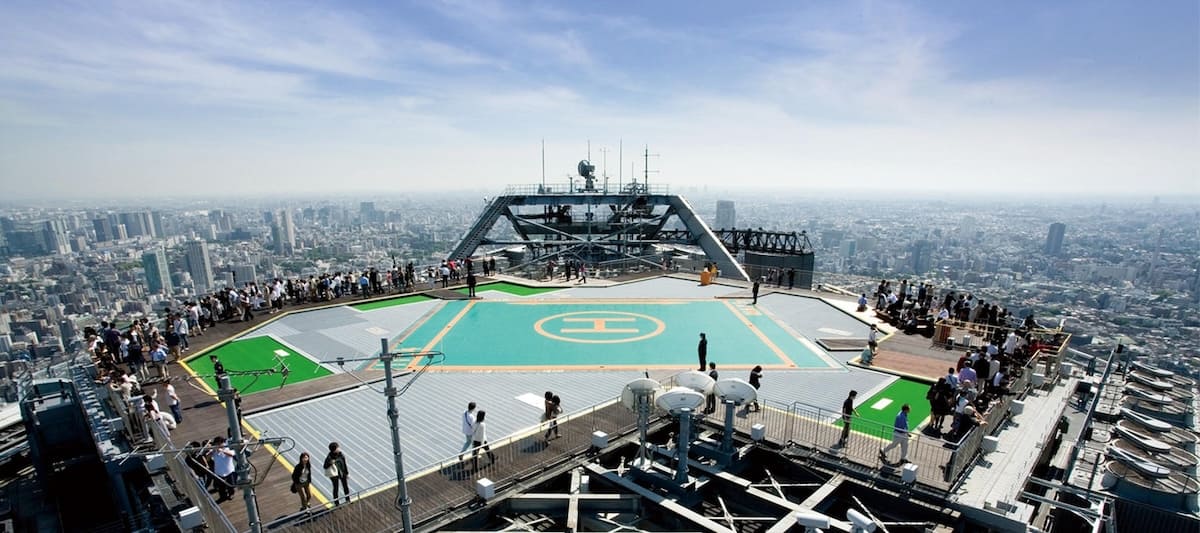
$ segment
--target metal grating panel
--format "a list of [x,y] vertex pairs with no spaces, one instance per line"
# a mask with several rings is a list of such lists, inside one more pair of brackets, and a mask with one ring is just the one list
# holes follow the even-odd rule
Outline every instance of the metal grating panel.
[[[468,401],[475,400],[488,414],[488,438],[495,441],[539,424],[541,408],[516,398],[530,393],[540,399],[545,389],[553,390],[563,397],[564,409],[568,414],[617,397],[624,384],[640,376],[638,372],[618,372],[518,372],[433,373],[422,376],[399,401],[401,436],[406,472],[416,472],[457,454],[463,443],[459,419]],[[386,414],[386,399],[380,392],[360,387],[354,390],[246,417],[255,428],[272,436],[287,436],[296,440],[296,447],[284,455],[293,465],[302,451],[308,451],[317,463],[323,459],[330,441],[338,440],[349,460],[351,490],[358,490],[395,480]],[[319,479],[315,485],[325,493],[329,489],[327,480]]]

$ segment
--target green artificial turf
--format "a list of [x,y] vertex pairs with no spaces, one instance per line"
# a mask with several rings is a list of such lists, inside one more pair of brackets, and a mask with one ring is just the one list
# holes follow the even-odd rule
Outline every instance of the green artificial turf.
[[[556,291],[561,289],[557,287],[531,287],[504,282],[494,282],[476,286],[476,292],[489,291],[498,291],[519,296],[528,296],[541,294]],[[454,289],[461,294],[468,294],[470,290],[466,287]]]
[[[227,373],[231,374],[231,383],[243,396],[270,389],[278,388],[284,383],[282,374],[278,372],[256,376],[236,375],[238,371],[278,369],[280,360],[289,368],[287,385],[331,375],[331,371],[315,363],[308,358],[283,345],[269,336],[262,336],[228,342],[205,355],[188,361],[188,366],[197,374],[214,390],[218,388],[214,375],[213,364],[209,356],[214,353],[223,364]],[[277,355],[275,351],[287,352],[288,355]]]
[[368,311],[413,303],[432,299],[428,296],[417,294],[419,295],[408,295],[390,299],[352,304],[350,306],[355,309],[361,311]]
[[[925,383],[903,379],[899,379],[878,393],[856,405],[859,415],[852,423],[851,430],[890,440],[895,418],[899,413],[902,405],[906,403],[910,404],[909,423],[909,431],[914,431],[930,416],[930,406],[925,397],[930,385]],[[840,417],[836,423],[840,428],[841,424]],[[875,406],[887,403],[877,410]]]

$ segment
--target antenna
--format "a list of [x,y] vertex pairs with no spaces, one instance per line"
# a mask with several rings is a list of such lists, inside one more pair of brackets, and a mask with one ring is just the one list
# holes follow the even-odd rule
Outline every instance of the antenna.
[[623,139],[619,139],[619,160],[618,164],[619,176],[619,188],[623,187]]
[[607,194],[608,185],[607,164],[607,154],[610,150],[603,146],[600,150],[602,154],[602,173],[604,180],[604,190]]
[[652,173],[657,173],[660,171],[656,170],[651,171],[649,168],[649,161],[648,163],[650,157],[659,157],[661,154],[650,154],[648,150],[648,145],[646,145],[644,151],[644,179],[643,184],[647,189],[648,194],[648,174],[654,172]]

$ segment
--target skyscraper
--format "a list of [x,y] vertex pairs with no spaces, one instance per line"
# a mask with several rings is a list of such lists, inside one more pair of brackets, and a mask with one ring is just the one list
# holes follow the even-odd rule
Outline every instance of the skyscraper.
[[1065,224],[1056,222],[1050,225],[1044,251],[1046,255],[1057,255],[1061,254],[1065,232]]
[[734,202],[729,200],[717,200],[715,223],[713,228],[718,229],[732,229],[736,227],[736,212]]
[[197,293],[207,292],[213,288],[213,276],[210,258],[206,241],[200,240],[193,240],[185,243],[185,259],[188,271],[191,275]]
[[165,253],[162,248],[154,248],[143,253],[142,257],[142,261],[145,273],[148,290],[152,293],[170,293],[173,289],[169,272]]
[[914,273],[918,275],[922,275],[931,269],[933,245],[931,241],[922,239],[917,241],[912,245],[911,256],[912,263],[911,266]]
[[285,209],[281,212],[280,223],[282,242],[282,253],[286,255],[292,255],[295,250],[295,226],[293,220],[292,214],[289,209]]

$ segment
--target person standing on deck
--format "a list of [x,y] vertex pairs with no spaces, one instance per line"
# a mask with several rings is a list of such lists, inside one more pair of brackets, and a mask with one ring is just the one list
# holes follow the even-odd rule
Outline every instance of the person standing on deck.
[[[763,369],[761,365],[757,365],[750,371],[748,382],[756,391],[760,388]],[[747,408],[747,412],[752,410],[756,412],[761,411],[761,408],[758,402],[756,393],[756,399]]]
[[889,460],[887,454],[899,444],[901,452],[900,463],[908,463],[907,457],[909,442],[909,426],[908,415],[911,409],[908,404],[904,404],[901,409],[900,413],[896,416],[894,423],[892,442],[888,446],[881,449],[879,453],[880,459],[886,462]]
[[303,452],[300,456],[299,461],[293,470],[291,477],[292,479],[291,491],[299,495],[300,501],[300,511],[308,510],[311,497],[310,487],[312,478],[310,456],[307,452]]
[[462,415],[461,426],[461,430],[465,437],[465,440],[460,451],[459,460],[462,460],[462,454],[472,447],[473,439],[476,410],[476,403],[472,401],[468,405],[466,410]]
[[708,342],[705,333],[702,332],[699,334],[700,338],[698,345],[699,371],[704,372],[707,366],[707,346]]
[[752,295],[753,299],[752,301],[752,305],[756,305],[760,289],[760,282],[761,278],[759,278],[754,281],[752,288]]
[[[714,390],[707,395],[706,400],[705,414],[715,413],[716,409],[716,395]],[[719,375],[716,369],[716,364],[711,362],[707,364],[709,369],[708,375],[714,382],[717,380]]]
[[339,483],[345,495],[346,502],[351,503],[350,490],[348,486],[348,477],[349,475],[346,458],[337,442],[331,442],[329,445],[329,454],[324,458],[323,466],[326,476],[330,478],[331,483],[333,487],[333,500],[336,505],[340,503],[339,498]]
[[856,390],[851,390],[842,405],[842,418],[843,426],[841,436],[836,447],[843,447],[846,445],[851,428],[851,423],[853,415],[858,415],[857,411],[854,407],[854,401],[857,394]]

